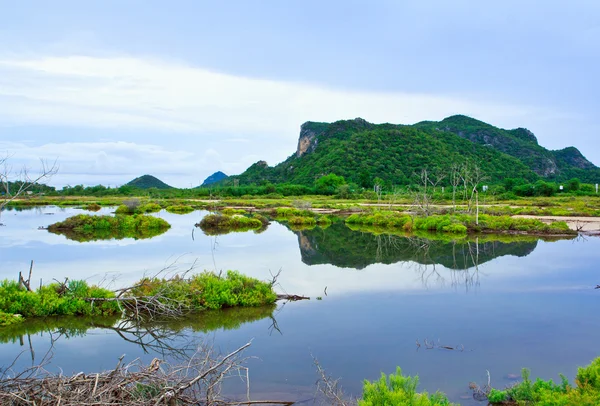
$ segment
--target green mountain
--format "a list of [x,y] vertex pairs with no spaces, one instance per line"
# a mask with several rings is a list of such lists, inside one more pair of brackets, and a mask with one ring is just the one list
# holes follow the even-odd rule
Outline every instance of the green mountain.
[[210,185],[220,181],[227,178],[228,176],[224,173],[220,171],[217,171],[205,179],[201,186],[205,186]]
[[152,175],[147,175],[147,174],[134,179],[126,184],[128,186],[137,187],[135,188],[144,189],[154,188],[161,189],[168,189],[173,188]]
[[532,182],[540,178],[560,181],[576,177],[585,182],[596,182],[600,180],[600,169],[587,160],[576,148],[570,147],[557,151],[551,151],[539,145],[534,134],[523,128],[505,130],[465,116],[456,115],[437,122],[427,121],[412,125],[372,124],[360,118],[329,123],[306,122],[302,125],[296,152],[280,164],[270,168],[265,161],[256,162],[240,175],[228,179],[238,178],[241,184],[261,183],[267,181],[273,183],[286,182],[313,186],[315,179],[331,173],[342,176],[348,181],[367,187],[378,177],[392,184],[413,184],[415,174],[425,168],[447,170],[454,164],[459,164],[468,160],[477,163],[491,182],[498,182],[506,178],[523,178]]

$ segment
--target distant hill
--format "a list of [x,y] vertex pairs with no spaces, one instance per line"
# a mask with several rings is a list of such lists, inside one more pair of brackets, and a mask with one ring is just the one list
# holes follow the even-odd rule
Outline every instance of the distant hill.
[[173,188],[152,175],[147,175],[147,174],[134,179],[126,184],[126,185],[142,189],[156,188],[159,189],[168,189]]
[[542,179],[561,181],[577,177],[582,181],[594,183],[600,181],[600,169],[591,163],[574,147],[551,151],[539,145],[534,134],[523,128],[505,130],[463,115],[455,115],[438,122],[426,121],[412,125],[372,124],[360,118],[329,123],[307,122],[302,124],[296,152],[280,164],[271,167],[264,161],[258,161],[240,175],[229,177],[240,179],[240,185],[265,182],[278,183],[286,182],[298,184],[313,185],[315,180],[321,176],[333,173],[344,176],[347,181],[366,187],[371,187],[376,176],[393,184],[411,184],[414,180],[414,174],[425,168],[446,170],[453,164],[465,162],[467,159],[477,163],[491,182],[498,182],[506,178],[523,178],[530,181]]
[[227,178],[228,176],[224,173],[220,171],[217,171],[205,179],[203,183],[202,182],[202,186],[206,186],[212,184],[213,184]]

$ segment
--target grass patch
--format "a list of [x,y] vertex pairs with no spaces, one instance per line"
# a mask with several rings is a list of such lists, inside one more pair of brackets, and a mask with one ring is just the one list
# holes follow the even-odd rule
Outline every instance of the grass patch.
[[95,212],[99,211],[101,208],[102,207],[98,204],[96,203],[92,203],[85,206],[84,207],[85,210]]
[[241,232],[251,230],[258,230],[264,227],[269,221],[263,216],[258,215],[254,217],[250,217],[239,215],[235,215],[231,216],[222,214],[208,214],[196,226],[201,228],[206,235],[216,235],[236,231]]
[[243,209],[226,208],[222,210],[222,214],[231,216],[237,214],[243,215],[247,214],[247,211]]
[[154,213],[159,212],[163,209],[162,208],[159,204],[152,202],[144,205],[142,205],[137,209],[137,213]]
[[171,205],[173,206],[169,206],[166,208],[167,212],[177,214],[187,214],[192,212],[195,210],[192,206],[186,205]]
[[272,214],[277,219],[288,219],[294,217],[313,217],[316,215],[312,211],[300,209],[284,207],[279,207],[281,208],[276,208]]

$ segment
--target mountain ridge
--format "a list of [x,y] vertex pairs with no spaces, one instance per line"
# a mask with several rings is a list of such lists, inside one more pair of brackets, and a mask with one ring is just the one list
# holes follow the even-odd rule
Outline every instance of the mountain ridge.
[[380,178],[391,184],[410,184],[413,174],[424,168],[447,169],[453,164],[469,160],[477,163],[492,182],[509,177],[534,181],[538,179],[561,181],[576,177],[585,182],[597,182],[600,178],[600,169],[592,163],[576,148],[572,146],[553,151],[540,146],[536,137],[531,131],[522,127],[506,130],[464,115],[454,115],[439,121],[423,121],[412,125],[394,124],[372,124],[361,118],[328,123],[307,121],[301,125],[296,151],[282,162],[272,167],[264,161],[258,161],[241,174],[230,177],[244,184],[271,182],[276,183],[293,183],[311,185],[321,176],[333,173],[364,187],[371,186],[375,178]]

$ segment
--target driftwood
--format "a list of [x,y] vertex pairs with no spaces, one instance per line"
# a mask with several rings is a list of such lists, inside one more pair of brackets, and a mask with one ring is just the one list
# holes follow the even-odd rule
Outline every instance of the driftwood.
[[80,405],[84,406],[131,405],[135,406],[160,405],[203,405],[210,406],[267,404],[276,405],[291,405],[295,402],[272,400],[251,400],[233,401],[223,398],[220,394],[220,385],[227,376],[242,376],[241,371],[248,371],[241,364],[239,356],[251,343],[247,343],[225,356],[215,356],[211,349],[204,348],[198,351],[186,362],[181,365],[171,365],[163,360],[156,358],[146,366],[138,359],[124,365],[122,355],[114,369],[99,373],[86,374],[81,372],[71,376],[50,373],[45,368],[44,363],[14,375],[9,367],[0,377],[0,404],[15,406],[53,406],[57,405],[66,406]]
[[298,295],[282,294],[277,294],[277,300],[297,301],[300,300],[310,300],[310,297],[302,296]]

